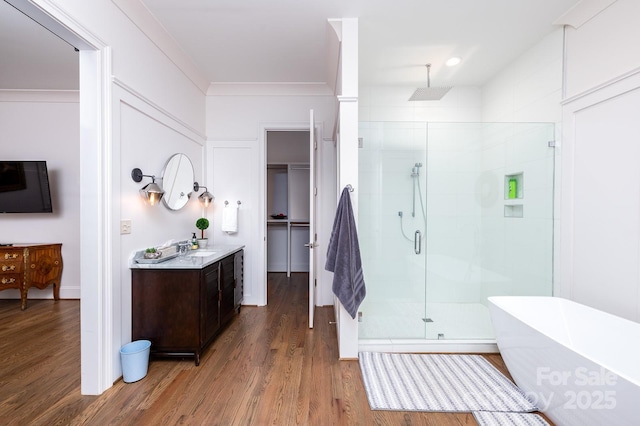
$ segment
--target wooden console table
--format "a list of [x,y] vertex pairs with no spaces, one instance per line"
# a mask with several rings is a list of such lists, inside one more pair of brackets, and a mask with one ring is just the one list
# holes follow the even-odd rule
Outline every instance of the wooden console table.
[[61,252],[61,244],[16,244],[16,245],[0,247],[0,290],[11,289],[16,289],[20,290],[22,310],[26,309],[28,291],[32,287],[43,289],[53,284],[54,286],[53,292],[55,300],[59,300],[61,275],[63,266]]

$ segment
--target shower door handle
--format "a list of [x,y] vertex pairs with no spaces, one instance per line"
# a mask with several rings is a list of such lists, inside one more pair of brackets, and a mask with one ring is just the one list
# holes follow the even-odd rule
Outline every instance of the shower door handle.
[[422,239],[422,235],[420,231],[416,229],[414,236],[414,250],[416,254],[420,254],[421,252]]

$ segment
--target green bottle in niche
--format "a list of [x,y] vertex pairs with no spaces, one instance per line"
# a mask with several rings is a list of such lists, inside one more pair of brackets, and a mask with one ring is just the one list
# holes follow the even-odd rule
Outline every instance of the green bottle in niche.
[[510,178],[508,184],[508,197],[509,199],[513,199],[517,198],[517,180],[514,178]]

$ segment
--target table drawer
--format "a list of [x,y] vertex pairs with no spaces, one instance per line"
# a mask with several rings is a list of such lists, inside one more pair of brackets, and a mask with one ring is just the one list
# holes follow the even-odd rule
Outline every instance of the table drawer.
[[23,263],[21,262],[16,262],[4,261],[0,260],[0,273],[19,273],[23,271]]
[[21,288],[22,278],[22,274],[10,273],[0,273],[0,289],[18,288],[17,289]]
[[17,250],[15,251],[0,251],[0,261],[12,261],[21,262],[23,258],[23,254],[22,250],[18,251]]

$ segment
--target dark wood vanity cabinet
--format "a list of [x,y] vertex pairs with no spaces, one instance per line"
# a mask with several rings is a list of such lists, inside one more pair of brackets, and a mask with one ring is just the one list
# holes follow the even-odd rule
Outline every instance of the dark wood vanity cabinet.
[[201,269],[132,269],[132,340],[148,340],[152,342],[151,351],[152,355],[161,356],[195,356],[195,365],[199,365],[201,352],[233,317],[242,302],[236,298],[236,289],[242,286],[242,271],[237,271],[238,259],[244,258],[242,250]]

